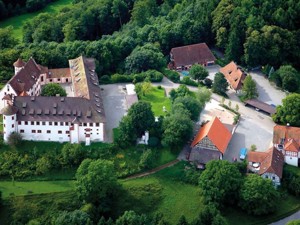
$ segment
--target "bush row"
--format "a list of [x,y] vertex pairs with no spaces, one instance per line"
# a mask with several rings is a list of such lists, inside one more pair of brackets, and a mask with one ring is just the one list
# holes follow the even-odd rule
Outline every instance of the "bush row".
[[126,83],[131,82],[133,83],[142,82],[147,78],[152,82],[161,82],[163,78],[163,74],[161,72],[154,70],[148,70],[148,71],[136,74],[123,75],[119,74],[115,74],[111,76],[105,75],[100,78],[100,82],[101,84],[118,83]]

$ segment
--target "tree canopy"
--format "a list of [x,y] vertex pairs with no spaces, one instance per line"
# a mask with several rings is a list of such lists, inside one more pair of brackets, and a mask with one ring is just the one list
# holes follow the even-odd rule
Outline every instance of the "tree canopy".
[[76,177],[75,188],[79,199],[83,200],[87,202],[92,203],[99,205],[107,203],[107,199],[113,192],[118,185],[115,171],[114,170],[114,166],[112,162],[105,160],[98,159],[98,160],[85,159],[80,165],[76,173]]
[[277,191],[274,187],[271,180],[265,179],[256,174],[248,174],[245,178],[244,182],[241,187],[240,191],[240,195],[239,204],[241,208],[249,213],[249,214],[258,215],[268,214],[275,211],[278,204],[279,197],[279,193]]
[[49,83],[45,85],[42,88],[42,90],[41,95],[44,96],[58,96],[56,95],[63,96],[67,96],[67,94],[64,88],[62,88],[59,84],[53,83]]
[[288,122],[291,126],[296,126],[300,127],[300,94],[295,93],[289,95],[285,98],[282,101],[282,105],[277,106],[276,109],[276,114],[273,115],[273,120],[277,123],[284,124],[285,126]]
[[244,81],[242,89],[243,93],[243,96],[245,100],[256,98],[258,97],[258,93],[256,85],[256,83],[252,78],[250,75],[247,75]]
[[197,64],[196,64],[192,66],[189,72],[189,75],[194,79],[199,81],[200,80],[204,80],[209,74],[206,68],[201,65]]
[[211,202],[219,206],[223,206],[225,204],[231,204],[237,201],[238,197],[238,193],[242,182],[242,176],[237,167],[233,164],[225,160],[213,160],[206,164],[206,168],[200,176],[199,185],[201,189],[201,192],[206,202]]
[[227,81],[222,73],[219,72],[215,74],[214,81],[212,87],[213,92],[223,95],[226,93],[228,86],[228,85]]

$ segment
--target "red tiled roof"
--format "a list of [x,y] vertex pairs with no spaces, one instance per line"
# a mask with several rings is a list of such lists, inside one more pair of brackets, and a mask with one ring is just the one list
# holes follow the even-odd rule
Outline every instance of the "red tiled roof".
[[251,162],[256,163],[260,163],[260,168],[258,172],[261,175],[267,172],[276,174],[278,177],[282,178],[282,174],[284,161],[284,157],[282,153],[280,151],[273,147],[270,148],[270,149],[265,152],[249,152],[248,157],[248,161]]
[[22,92],[25,91],[29,91],[36,82],[36,79],[38,79],[40,75],[41,72],[39,67],[38,66],[35,62],[33,58],[30,58],[30,59],[25,65],[17,74],[13,76],[9,82],[8,82],[18,95]]
[[300,150],[299,144],[293,139],[289,139],[291,140],[288,140],[284,147],[284,149],[288,151],[299,152]]
[[196,44],[179,47],[173,48],[171,49],[171,53],[173,56],[174,62],[176,66],[181,66],[192,65],[197,63],[201,64],[205,64],[210,61],[215,61],[216,59],[206,44],[207,43],[198,43],[200,44]]
[[242,86],[243,82],[247,75],[243,72],[239,66],[238,66],[232,61],[224,67],[221,68],[220,71],[225,77],[230,84],[231,86],[234,90],[238,90],[242,88]]
[[204,138],[207,136],[212,142],[219,150],[221,152],[224,154],[230,141],[232,136],[228,129],[225,126],[216,116],[213,120],[207,123],[201,128],[193,141],[191,145],[192,148]]
[[[292,139],[300,146],[300,127],[295,127],[279,125],[275,125],[277,126],[274,126],[273,135],[273,143],[276,144],[286,144]],[[282,143],[281,142],[283,140],[285,141]]]
[[19,59],[15,62],[14,63],[13,65],[16,67],[21,67],[25,66],[25,63],[22,59],[18,58]]
[[60,68],[58,69],[49,69],[48,71],[47,78],[56,78],[67,77],[71,77],[70,70],[70,68]]

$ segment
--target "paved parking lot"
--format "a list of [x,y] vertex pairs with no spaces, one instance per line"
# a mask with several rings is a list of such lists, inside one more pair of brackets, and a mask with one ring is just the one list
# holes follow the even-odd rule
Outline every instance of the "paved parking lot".
[[127,107],[125,97],[126,93],[124,89],[125,85],[121,84],[112,84],[110,85],[102,85],[100,86],[102,95],[105,113],[106,119],[105,134],[106,134],[105,138],[106,142],[112,142],[113,140],[113,136],[112,129],[118,127],[121,119],[127,111]]
[[274,84],[274,87],[269,81],[261,72],[257,71],[253,72],[250,72],[250,74],[257,84],[257,88],[259,95],[258,99],[268,104],[275,104],[276,106],[282,104],[282,99],[285,98],[286,94],[277,88]]

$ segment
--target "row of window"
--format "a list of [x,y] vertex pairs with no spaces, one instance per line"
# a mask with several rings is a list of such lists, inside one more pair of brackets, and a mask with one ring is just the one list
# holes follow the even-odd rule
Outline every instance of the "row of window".
[[[42,130],[31,130],[31,133],[42,133]],[[23,128],[22,130],[21,128],[20,133],[24,133],[25,132]],[[49,134],[51,133],[51,130],[47,130],[46,133]],[[62,134],[62,131],[60,130],[59,129],[58,134]],[[65,131],[66,134],[69,134],[71,132],[69,131]]]
[[[18,125],[23,125],[21,124],[28,125],[46,125],[46,122],[32,121],[31,122],[25,121],[18,121]],[[56,126],[60,125],[61,126],[65,126],[63,125],[68,126],[73,125],[73,123],[69,122],[48,122],[47,126],[48,125],[52,125]],[[80,123],[79,126],[88,126],[93,127],[94,124],[92,123]],[[95,126],[98,127],[100,126],[100,123],[95,123]]]

